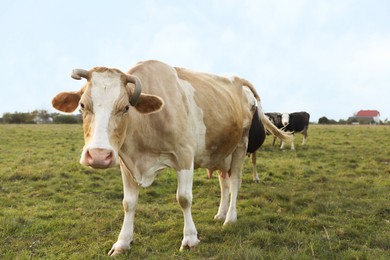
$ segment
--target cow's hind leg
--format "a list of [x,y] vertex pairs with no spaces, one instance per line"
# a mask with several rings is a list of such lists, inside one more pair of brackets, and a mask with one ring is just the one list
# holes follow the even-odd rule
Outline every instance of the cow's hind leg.
[[253,180],[255,183],[259,183],[260,181],[259,174],[258,176],[257,170],[256,155],[256,151],[251,154],[252,165],[253,167]]
[[224,225],[237,221],[237,212],[236,208],[238,192],[241,184],[242,170],[242,166],[245,159],[246,153],[246,146],[243,142],[237,146],[235,151],[233,152],[232,157],[230,173],[230,202],[227,214],[225,220]]
[[214,217],[214,219],[221,220],[225,220],[229,205],[229,181],[228,174],[226,173],[222,173],[222,171],[219,175],[219,180],[221,193],[220,204],[217,214]]
[[302,135],[303,133],[303,137],[302,144],[303,146],[306,145],[307,133],[307,128],[303,131]]
[[139,186],[134,181],[129,172],[122,170],[122,176],[124,192],[123,206],[125,215],[122,227],[117,242],[113,245],[111,249],[108,253],[109,256],[114,256],[119,255],[124,253],[130,249],[130,244],[133,240],[134,218],[136,206],[138,201],[139,193]]
[[176,197],[178,202],[182,209],[184,220],[183,239],[181,244],[180,251],[184,250],[187,246],[191,248],[197,246],[200,241],[198,240],[196,227],[192,217],[191,209],[193,194],[192,196],[193,176],[193,163],[190,169],[185,169],[177,171],[178,184]]

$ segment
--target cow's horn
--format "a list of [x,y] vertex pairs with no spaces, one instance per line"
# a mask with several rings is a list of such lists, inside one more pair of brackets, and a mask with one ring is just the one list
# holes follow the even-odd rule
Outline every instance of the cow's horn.
[[77,80],[81,80],[81,78],[84,78],[88,80],[89,78],[89,71],[82,69],[74,69],[71,76],[72,78]]
[[139,98],[141,94],[142,88],[141,82],[138,77],[131,75],[127,75],[127,83],[131,83],[135,84],[135,88],[132,96],[130,100],[130,104],[131,106],[135,106],[138,102]]

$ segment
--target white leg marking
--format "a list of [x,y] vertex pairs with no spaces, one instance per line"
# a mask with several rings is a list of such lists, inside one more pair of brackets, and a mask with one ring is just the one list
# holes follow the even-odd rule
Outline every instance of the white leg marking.
[[130,244],[133,240],[134,220],[135,211],[138,200],[139,192],[139,187],[133,180],[131,176],[126,172],[122,171],[122,176],[124,191],[124,197],[123,202],[124,214],[125,212],[122,228],[118,237],[117,242],[113,245],[111,249],[108,253],[109,256],[114,256],[119,255],[124,253],[130,249]]
[[294,139],[294,135],[292,135],[291,138],[291,150],[295,150]]
[[282,140],[281,143],[280,149],[283,149],[284,147],[285,142]]
[[229,199],[229,179],[228,174],[222,175],[224,174],[219,174],[219,180],[221,193],[220,204],[217,214],[214,217],[214,219],[219,220],[225,220],[228,209]]
[[237,219],[237,213],[236,208],[237,198],[239,187],[241,183],[241,179],[237,176],[235,176],[232,174],[230,178],[230,202],[228,212],[227,212],[225,220],[224,225],[235,222]]
[[252,163],[253,169],[253,180],[255,183],[259,183],[260,181],[260,180],[259,176],[257,172],[256,157],[256,150],[255,152],[251,154]]
[[241,184],[242,170],[242,166],[245,159],[246,153],[246,145],[239,145],[234,152],[232,156],[232,162],[230,172],[230,201],[229,208],[225,220],[224,225],[237,221],[237,214],[236,207],[238,192]]
[[193,174],[193,163],[191,169],[185,170],[181,170],[177,172],[178,184],[176,197],[179,204],[181,206],[184,218],[183,239],[181,244],[180,251],[183,251],[187,246],[191,248],[197,246],[200,241],[198,240],[196,227],[192,217],[191,208],[192,204],[192,200],[193,194],[192,196]]
[[306,145],[306,142],[307,134],[305,131],[303,134],[303,138],[302,145]]

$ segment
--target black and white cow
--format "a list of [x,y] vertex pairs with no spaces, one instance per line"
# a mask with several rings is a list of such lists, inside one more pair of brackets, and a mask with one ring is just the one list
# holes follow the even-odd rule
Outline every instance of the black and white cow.
[[[307,132],[309,123],[310,116],[309,113],[302,111],[303,112],[286,113],[282,113],[281,116],[281,120],[282,128],[279,129],[281,129],[287,132],[291,132],[293,134],[296,133],[302,133],[303,137],[302,145],[306,145]],[[291,144],[291,150],[295,150],[294,140],[294,136],[292,135]],[[280,149],[284,149],[284,141],[282,140]],[[279,125],[275,125],[278,127],[279,128]]]
[[[307,132],[309,121],[310,115],[306,112],[297,112],[289,114],[287,113],[279,113],[273,112],[275,113],[264,113],[274,125],[280,129],[284,130],[289,134],[291,134],[291,149],[295,150],[293,133],[301,133],[304,135],[303,144],[304,146],[306,144]],[[262,120],[254,120],[258,118],[255,115],[250,128],[247,152],[250,156],[252,161],[253,175],[253,182],[259,182],[260,180],[259,176],[257,172],[256,157],[256,153],[257,151],[265,141],[266,134],[269,135],[273,134],[267,131],[266,131],[261,121]],[[284,142],[281,139],[281,150],[284,146]],[[277,138],[274,134],[273,146]]]

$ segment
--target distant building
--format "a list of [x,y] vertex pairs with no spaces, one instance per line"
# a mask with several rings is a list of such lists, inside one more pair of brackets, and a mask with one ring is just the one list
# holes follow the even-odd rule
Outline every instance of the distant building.
[[380,112],[376,110],[359,110],[354,116],[349,118],[348,121],[353,122],[351,123],[368,124],[379,124],[380,122]]

